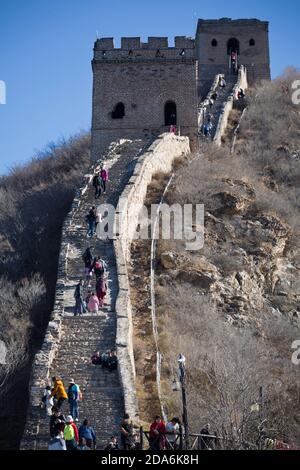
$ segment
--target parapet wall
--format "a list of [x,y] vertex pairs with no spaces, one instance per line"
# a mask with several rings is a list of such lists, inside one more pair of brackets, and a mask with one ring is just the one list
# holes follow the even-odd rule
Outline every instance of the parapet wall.
[[139,219],[140,209],[144,202],[149,184],[154,174],[160,171],[167,173],[171,171],[172,165],[175,159],[190,152],[189,141],[188,137],[179,137],[167,132],[158,138],[140,158],[136,165],[135,170],[120,198],[116,213],[115,230],[120,236],[114,241],[118,274],[119,292],[116,304],[117,322],[117,349],[119,360],[122,365],[119,371],[124,394],[125,410],[133,417],[138,417],[138,406],[135,391],[135,368],[133,350],[133,336],[132,313],[127,265],[130,258],[130,248]]
[[216,132],[214,137],[214,141],[216,145],[220,147],[222,143],[222,137],[225,133],[227,126],[230,112],[233,108],[234,101],[237,99],[237,94],[240,88],[244,90],[248,89],[247,76],[247,69],[242,65],[239,70],[238,77],[236,84],[233,89],[231,94],[228,99],[223,106],[219,119]]
[[115,48],[113,38],[101,38],[96,41],[94,47],[94,61],[109,61],[146,60],[159,60],[166,59],[173,60],[177,59],[182,61],[188,59],[195,60],[195,40],[184,36],[177,36],[175,39],[175,47],[169,47],[168,38],[166,37],[149,37],[147,43],[143,43],[139,37],[125,37],[121,38],[121,48]]
[[[116,303],[117,326],[116,343],[119,360],[119,374],[123,392],[125,409],[134,419],[138,419],[138,408],[135,385],[135,368],[133,352],[132,331],[132,316],[127,268],[127,263],[129,259],[130,247],[138,218],[136,210],[136,204],[142,204],[146,195],[147,187],[155,173],[159,171],[170,171],[174,159],[189,152],[189,139],[185,137],[178,137],[170,133],[163,135],[153,143],[146,152],[141,155],[135,168],[134,174],[130,179],[121,196],[120,201],[126,200],[127,217],[123,219],[120,228],[120,238],[114,239],[114,245],[117,268],[119,291]],[[69,228],[72,224],[74,216],[81,204],[81,199],[87,190],[93,174],[99,166],[90,168],[90,174],[86,175],[82,186],[77,192],[69,212],[63,224],[62,231],[61,247],[59,256],[57,280],[54,306],[41,350],[36,355],[33,363],[29,388],[30,400],[29,398],[27,421],[25,431],[21,445],[21,449],[32,449],[35,445],[35,438],[39,433],[39,425],[41,392],[48,383],[52,364],[58,350],[61,338],[61,325],[64,312],[64,293],[67,277],[67,269],[69,245]]]
[[207,106],[209,105],[209,101],[212,95],[217,89],[219,87],[220,79],[224,76],[221,74],[217,74],[215,77],[211,87],[207,95],[206,99],[201,102],[198,108],[198,130],[200,131],[204,122],[206,111]]

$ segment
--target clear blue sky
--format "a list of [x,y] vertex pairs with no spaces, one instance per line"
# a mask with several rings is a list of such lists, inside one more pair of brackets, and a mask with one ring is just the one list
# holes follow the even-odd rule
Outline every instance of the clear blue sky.
[[101,36],[115,37],[118,46],[121,36],[140,36],[145,40],[152,35],[166,36],[185,35],[191,36],[195,34],[197,18],[257,18],[270,21],[270,38],[272,74],[275,78],[288,65],[300,66],[299,42],[300,6],[299,0],[274,1],[256,0],[247,1],[240,7],[241,1],[233,0],[226,2],[222,0],[207,1],[193,0],[153,0],[147,1],[129,0],[1,0],[0,11],[0,79],[7,83],[7,105],[0,105],[0,174],[5,173],[13,164],[25,162],[38,150],[43,148],[50,142],[90,128],[91,116],[92,76],[90,63],[96,32]]

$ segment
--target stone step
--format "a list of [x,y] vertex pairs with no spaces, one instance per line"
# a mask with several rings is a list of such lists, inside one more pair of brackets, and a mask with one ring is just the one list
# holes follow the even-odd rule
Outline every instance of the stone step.
[[[100,448],[104,446],[112,433],[119,432],[119,424],[124,411],[123,394],[120,383],[118,371],[110,372],[102,367],[91,364],[90,359],[95,350],[103,351],[115,347],[117,321],[114,307],[118,291],[116,264],[112,240],[99,240],[95,237],[91,239],[86,237],[87,229],[85,217],[91,206],[106,202],[116,205],[119,197],[134,170],[137,153],[146,144],[141,142],[125,143],[119,149],[120,157],[109,170],[110,180],[108,187],[107,194],[102,196],[100,200],[94,200],[94,189],[91,184],[82,199],[79,208],[73,218],[72,223],[68,228],[69,246],[67,272],[67,282],[63,297],[64,302],[65,314],[62,318],[62,334],[57,354],[52,364],[51,375],[60,375],[66,388],[71,377],[79,384],[83,392],[83,401],[79,404],[80,414],[80,419],[89,418],[96,433]],[[95,315],[86,314],[74,317],[73,313],[74,303],[74,289],[79,279],[83,277],[83,268],[82,253],[88,245],[93,247],[93,254],[97,254],[104,258],[108,265],[108,286],[109,290],[103,314]],[[44,413],[38,413],[34,408],[32,426],[27,429],[28,443],[23,445],[27,448],[46,449],[49,441],[49,420]],[[95,288],[95,280],[93,276],[91,288],[84,287],[84,293]],[[31,436],[32,429],[36,429],[37,423],[39,427],[39,434]],[[68,414],[68,406],[66,402],[63,406],[63,413]]]

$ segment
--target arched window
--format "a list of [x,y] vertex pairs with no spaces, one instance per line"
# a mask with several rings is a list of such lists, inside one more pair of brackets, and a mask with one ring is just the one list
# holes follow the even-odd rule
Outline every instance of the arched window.
[[114,109],[111,114],[112,119],[122,119],[125,115],[125,106],[122,102],[118,102],[120,103],[117,103]]
[[212,47],[217,47],[218,43],[216,39],[213,39],[211,43]]
[[249,42],[249,46],[255,46],[255,41],[252,37]]
[[227,54],[230,55],[234,52],[238,54],[239,56],[240,52],[240,46],[239,42],[236,38],[232,38],[228,40],[227,45]]
[[165,126],[176,125],[177,123],[177,116],[176,103],[172,101],[167,101],[165,105],[164,111],[165,119]]

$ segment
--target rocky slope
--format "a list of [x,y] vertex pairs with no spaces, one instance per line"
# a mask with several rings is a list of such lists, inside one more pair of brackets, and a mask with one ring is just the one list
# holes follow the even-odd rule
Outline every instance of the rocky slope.
[[[161,240],[158,253],[157,297],[160,315],[161,344],[164,351],[164,391],[166,398],[165,408],[170,414],[178,412],[179,400],[172,398],[170,385],[176,364],[176,353],[183,352],[187,357],[190,416],[193,428],[197,431],[208,419],[230,448],[245,448],[246,442],[253,447],[257,446],[260,420],[264,421],[263,435],[298,443],[300,435],[300,423],[294,411],[299,405],[299,368],[291,362],[293,341],[300,339],[300,293],[299,198],[300,166],[298,157],[300,146],[300,107],[292,103],[291,85],[296,76],[295,72],[291,75],[252,90],[247,112],[243,121],[234,154],[230,154],[225,145],[220,151],[209,145],[202,148],[198,156],[178,171],[167,196],[169,204],[203,203],[205,208],[205,241],[203,249],[192,252],[186,251],[184,242]],[[263,390],[263,407],[259,416],[249,412],[252,403],[257,401],[261,386]]]

